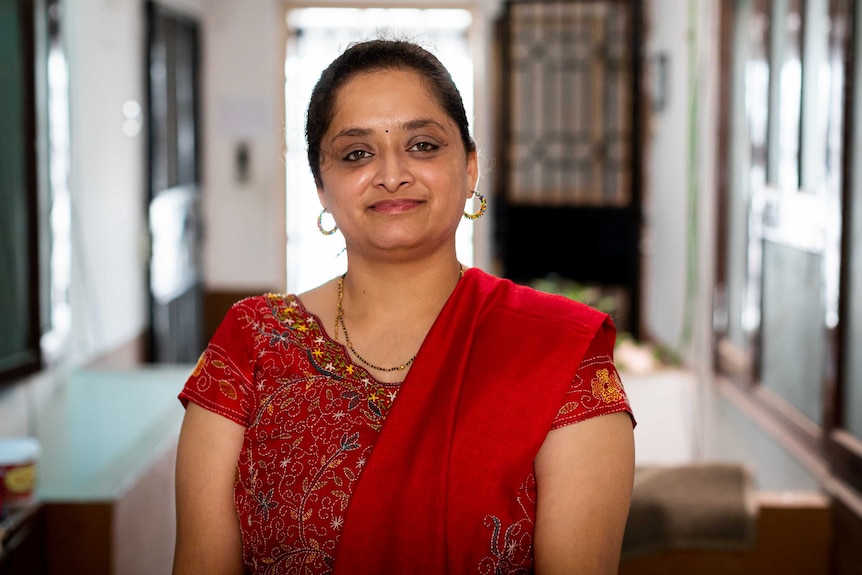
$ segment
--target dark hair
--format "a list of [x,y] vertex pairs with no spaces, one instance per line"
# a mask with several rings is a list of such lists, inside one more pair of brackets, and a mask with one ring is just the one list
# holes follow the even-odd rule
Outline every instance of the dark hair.
[[321,141],[335,113],[335,102],[340,88],[355,76],[362,73],[390,69],[412,70],[420,75],[443,108],[459,128],[460,135],[467,152],[475,151],[476,145],[469,133],[469,127],[461,96],[448,71],[435,56],[420,46],[408,41],[378,39],[353,44],[329,65],[322,73],[312,92],[306,118],[306,134],[308,161],[316,184],[322,186],[320,165]]

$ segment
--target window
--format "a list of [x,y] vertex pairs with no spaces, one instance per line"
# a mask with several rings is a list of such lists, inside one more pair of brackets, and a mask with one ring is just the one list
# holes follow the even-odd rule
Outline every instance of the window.
[[862,359],[856,351],[862,348],[862,157],[862,89],[850,80],[862,73],[862,38],[851,34],[853,18],[862,18],[862,4],[837,0],[736,0],[723,4],[723,89],[721,159],[726,175],[721,184],[716,310],[717,370],[722,379],[735,382],[761,414],[784,430],[792,443],[823,464],[843,484],[862,493]]
[[0,5],[0,74],[0,122],[5,127],[0,136],[0,291],[0,382],[10,381],[58,360],[64,352],[71,324],[69,298],[71,247],[70,197],[67,185],[69,143],[67,67],[61,40],[60,0],[18,0]]
[[[854,69],[849,72],[856,79],[855,88],[848,101],[849,138],[846,157],[847,167],[843,212],[844,224],[843,246],[841,262],[841,283],[839,313],[841,344],[839,351],[838,385],[833,427],[830,436],[836,456],[840,458],[841,467],[848,479],[852,479],[857,490],[862,491],[862,352],[862,255],[862,88],[857,83],[862,77],[862,34],[858,34],[852,41]],[[856,23],[862,22],[862,3],[856,2],[854,6]]]
[[35,49],[32,2],[18,0],[0,4],[0,90],[0,159],[0,266],[0,317],[4,318],[0,333],[0,382],[37,370],[41,361],[39,341],[40,336],[38,274],[38,203],[37,188],[34,54]]

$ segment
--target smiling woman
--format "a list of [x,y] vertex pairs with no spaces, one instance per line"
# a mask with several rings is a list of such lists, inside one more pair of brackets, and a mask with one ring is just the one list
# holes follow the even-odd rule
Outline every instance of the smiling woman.
[[[304,8],[289,10],[287,19],[289,34],[285,60],[286,150],[287,290],[294,293],[305,291],[344,271],[346,267],[343,237],[339,232],[324,238],[315,228],[315,220],[322,208],[314,194],[315,184],[307,168],[307,152],[305,138],[305,117],[312,88],[323,69],[351,42],[363,40],[385,30],[387,35],[411,38],[424,46],[431,48],[449,70],[462,96],[467,117],[473,119],[473,101],[472,16],[469,10],[446,8],[425,9],[405,8],[373,9],[347,8]],[[460,260],[470,266],[474,261],[474,223],[463,219],[456,234],[456,245]],[[332,220],[325,214],[321,219],[325,230],[332,229]]]
[[[443,245],[454,251],[455,230],[466,201],[471,195],[478,177],[475,145],[469,137],[463,138],[457,125],[427,87],[426,81],[417,72],[406,70],[386,70],[366,73],[355,77],[344,87],[322,85],[320,93],[338,91],[340,102],[318,147],[309,145],[309,156],[318,152],[320,159],[316,177],[321,204],[335,219],[343,233],[352,259],[365,258],[383,261],[392,257],[416,259],[416,265],[426,265],[425,254],[431,255]],[[317,135],[310,128],[309,139]],[[317,119],[309,117],[310,124]]]
[[632,487],[634,459],[631,409],[612,359],[615,328],[607,315],[563,297],[544,294],[462,265],[456,254],[455,234],[478,180],[477,156],[461,97],[448,72],[431,52],[406,41],[374,40],[352,45],[323,72],[312,94],[307,117],[308,159],[320,202],[345,237],[348,272],[304,293],[251,297],[232,307],[179,396],[187,407],[177,458],[177,537],[175,573],[524,573],[616,573]]

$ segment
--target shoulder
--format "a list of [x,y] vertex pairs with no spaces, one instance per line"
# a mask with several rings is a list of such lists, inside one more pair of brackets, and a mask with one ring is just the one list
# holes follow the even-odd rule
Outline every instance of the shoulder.
[[292,294],[267,293],[247,297],[239,300],[232,304],[226,314],[225,318],[241,318],[257,320],[266,318],[283,316],[291,310],[300,313],[302,307],[297,297]]
[[524,314],[557,318],[576,319],[601,323],[608,315],[581,302],[559,295],[540,291],[530,287],[513,283],[511,289],[512,293],[509,299],[512,308]]
[[585,304],[560,295],[543,292],[527,286],[515,283],[510,280],[492,276],[476,269],[472,277],[487,293],[486,301],[492,315],[499,314],[517,317],[522,321],[552,325],[585,327],[590,331],[595,331],[608,320],[608,315]]
[[230,341],[235,344],[241,341],[245,341],[253,347],[252,342],[258,334],[275,330],[281,332],[284,326],[291,326],[296,323],[304,323],[307,312],[302,307],[296,296],[289,294],[281,294],[270,293],[247,297],[235,302],[228,308],[210,342],[217,345],[225,345]]

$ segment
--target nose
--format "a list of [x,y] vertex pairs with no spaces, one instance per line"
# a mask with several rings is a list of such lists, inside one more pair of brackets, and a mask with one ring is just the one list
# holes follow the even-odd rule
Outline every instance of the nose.
[[413,182],[413,176],[409,164],[409,159],[404,157],[396,150],[391,150],[379,155],[379,167],[376,176],[375,185],[382,188],[391,193],[396,192],[403,187]]

